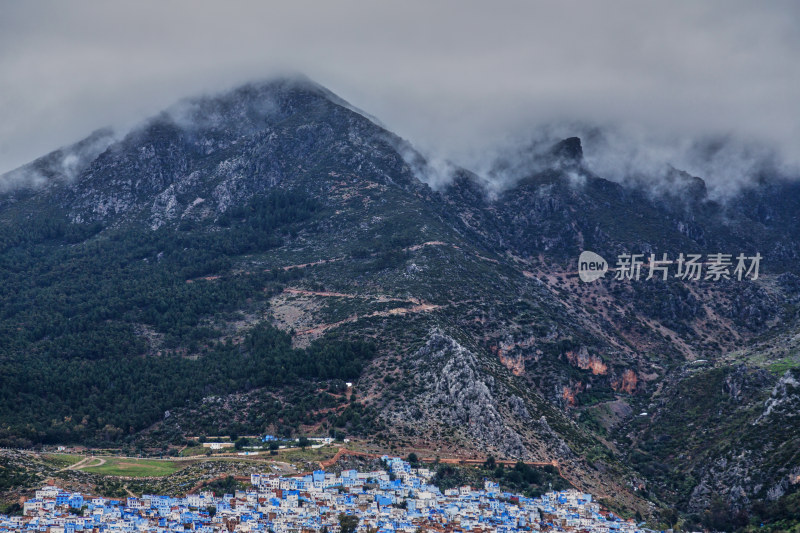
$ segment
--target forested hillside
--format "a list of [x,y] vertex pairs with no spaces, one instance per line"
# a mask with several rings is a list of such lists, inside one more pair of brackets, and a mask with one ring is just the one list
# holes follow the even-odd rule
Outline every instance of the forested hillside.
[[[324,89],[304,80],[285,79],[249,85],[222,95],[187,100],[142,124],[121,139],[79,143],[44,157],[12,173],[44,177],[0,196],[0,446],[78,443],[159,451],[178,448],[190,436],[258,434],[350,436],[385,449],[557,462],[566,480],[632,512],[657,514],[676,505],[695,524],[712,524],[726,508],[731,529],[774,506],[792,505],[800,469],[796,417],[797,393],[800,232],[798,184],[787,176],[770,176],[725,203],[709,198],[703,179],[672,169],[663,194],[596,174],[583,158],[581,139],[556,139],[501,190],[488,188],[486,177],[458,168],[440,190],[426,185],[430,164],[403,141]],[[612,260],[621,254],[761,254],[763,261],[758,279],[602,279],[588,285],[577,278],[577,256],[586,249]],[[73,155],[81,162],[75,175],[61,174],[59,160]]]

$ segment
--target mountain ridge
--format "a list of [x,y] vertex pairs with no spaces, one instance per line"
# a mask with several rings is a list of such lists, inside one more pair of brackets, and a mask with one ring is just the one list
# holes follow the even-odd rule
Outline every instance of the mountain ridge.
[[[181,426],[201,431],[317,433],[342,431],[382,446],[439,449],[559,462],[589,489],[646,515],[677,503],[699,524],[719,493],[731,509],[751,509],[754,501],[774,501],[791,493],[790,477],[800,459],[770,450],[769,444],[796,443],[797,432],[775,433],[765,445],[749,429],[749,458],[734,471],[719,467],[734,451],[724,439],[757,420],[775,392],[787,406],[794,402],[793,369],[800,365],[792,341],[798,318],[798,271],[797,183],[776,180],[723,206],[708,199],[701,179],[676,171],[670,176],[681,194],[663,195],[596,176],[585,166],[580,138],[560,140],[518,170],[521,179],[503,190],[488,190],[482,177],[457,167],[452,182],[436,191],[416,177],[424,158],[398,137],[315,87],[276,81],[180,105],[105,148],[71,180],[57,180],[49,187],[0,195],[2,267],[6,277],[0,332],[4,340],[3,443],[91,442],[156,448],[185,438]],[[606,280],[582,285],[576,273],[578,253],[587,248],[611,259],[622,253],[756,253],[766,258],[759,281]],[[669,406],[693,397],[692,386],[730,404],[730,415],[714,417],[705,400],[686,405],[689,419],[674,415]],[[206,397],[249,398],[245,412],[197,413]],[[695,439],[679,437],[682,426],[709,423],[714,444],[701,451]],[[344,377],[355,382],[359,400],[344,404],[330,394]],[[55,420],[36,397],[45,385],[58,406]],[[102,406],[124,404],[114,417]],[[730,393],[731,387],[752,392],[746,397]],[[195,387],[181,381],[181,374],[197,380]],[[775,411],[788,422],[792,413]]]

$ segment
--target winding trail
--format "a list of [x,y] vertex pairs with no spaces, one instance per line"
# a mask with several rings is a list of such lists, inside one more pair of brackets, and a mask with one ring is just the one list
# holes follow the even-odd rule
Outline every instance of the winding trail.
[[381,295],[359,294],[344,293],[325,291],[315,291],[293,288],[286,288],[282,290],[285,293],[299,295],[327,297],[335,297],[353,299],[360,299],[373,300],[379,302],[408,302],[416,304],[422,304],[421,300],[413,297],[404,298]]
[[384,317],[405,315],[411,313],[418,313],[429,312],[443,307],[437,304],[422,303],[409,307],[400,307],[391,309],[384,311],[377,311],[363,315],[354,315],[339,321],[327,324],[323,324],[304,330],[295,333],[295,336],[300,336],[316,334],[320,334],[329,329],[348,323],[357,321],[362,319],[374,317]]
[[[75,463],[64,468],[58,471],[77,470],[81,470],[88,467],[96,467],[101,466],[106,463],[106,459],[98,457],[92,456],[88,456]],[[99,462],[96,464],[91,464],[93,460]]]
[[59,472],[71,470],[78,470],[83,467],[85,463],[91,459],[91,457],[84,457],[84,458],[75,463],[68,466],[57,471]]

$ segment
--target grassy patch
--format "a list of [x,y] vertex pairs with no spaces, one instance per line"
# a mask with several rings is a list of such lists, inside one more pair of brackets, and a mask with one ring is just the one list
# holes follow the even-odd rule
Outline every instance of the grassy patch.
[[769,365],[769,371],[777,375],[781,375],[790,369],[798,366],[798,362],[796,360],[788,359],[784,359],[782,360],[776,361]]
[[305,466],[309,463],[313,463],[323,461],[332,458],[338,450],[336,448],[328,447],[316,449],[308,448],[304,450],[300,449],[295,449],[280,451],[276,458],[277,459],[297,465]]
[[184,457],[205,456],[209,448],[205,448],[200,446],[190,446],[180,451],[179,456]]
[[159,460],[150,460],[119,458],[104,458],[106,463],[82,469],[86,472],[104,475],[115,476],[146,477],[161,477],[169,475],[177,471],[184,466],[175,462]]

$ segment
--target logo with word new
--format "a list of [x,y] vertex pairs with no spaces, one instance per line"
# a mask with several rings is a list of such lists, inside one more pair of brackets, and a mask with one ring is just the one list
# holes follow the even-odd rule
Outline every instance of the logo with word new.
[[584,251],[579,255],[578,266],[578,273],[581,280],[586,283],[592,282],[604,276],[608,270],[608,264],[602,256],[590,251]]
[[710,253],[705,255],[694,253],[681,253],[674,259],[670,259],[665,252],[659,256],[655,253],[645,254],[624,253],[619,255],[612,269],[601,255],[588,251],[583,251],[579,256],[578,273],[581,280],[586,283],[602,278],[610,269],[613,273],[613,280],[631,280],[635,281],[657,279],[666,281],[670,278],[679,279],[685,281],[758,280],[762,255],[757,252],[753,255],[740,254]]

